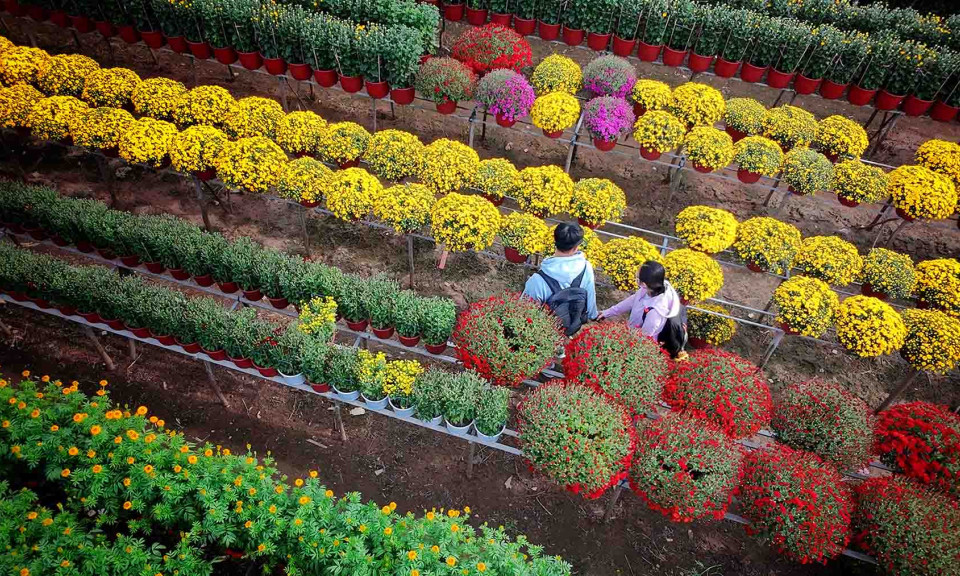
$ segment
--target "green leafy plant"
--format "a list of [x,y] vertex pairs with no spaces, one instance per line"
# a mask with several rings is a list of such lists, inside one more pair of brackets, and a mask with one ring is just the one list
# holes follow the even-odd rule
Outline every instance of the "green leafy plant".
[[412,338],[420,335],[423,313],[423,301],[416,294],[409,290],[405,290],[397,293],[394,304],[394,325],[398,334],[402,336]]
[[672,5],[670,11],[670,18],[666,41],[666,45],[673,49],[682,51],[692,48],[695,39],[695,35],[701,24],[701,17],[702,13],[699,6],[690,0],[680,0]]
[[400,290],[397,282],[383,276],[377,276],[368,280],[368,288],[366,294],[366,308],[370,314],[371,323],[374,328],[387,328],[395,326],[396,316],[396,304]]
[[413,390],[412,401],[415,407],[415,415],[422,420],[427,421],[443,415],[443,392],[447,380],[452,377],[451,373],[434,367],[430,367],[417,377]]
[[452,335],[456,321],[457,315],[455,306],[451,300],[437,297],[421,299],[421,333],[425,344],[436,345],[446,344]]
[[470,424],[476,417],[477,405],[481,392],[487,385],[476,373],[469,371],[455,374],[443,381],[441,391],[442,397],[443,415],[450,424],[457,426],[464,426]]
[[508,389],[488,386],[480,390],[477,406],[475,423],[477,430],[486,435],[491,436],[499,434],[505,427],[509,413],[509,403],[510,393]]

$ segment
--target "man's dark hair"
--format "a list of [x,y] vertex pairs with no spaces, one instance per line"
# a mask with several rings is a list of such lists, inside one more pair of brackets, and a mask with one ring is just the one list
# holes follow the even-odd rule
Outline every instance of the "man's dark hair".
[[582,242],[584,235],[582,228],[578,224],[572,223],[561,223],[555,228],[554,235],[556,249],[562,252],[566,252],[578,246]]
[[652,296],[658,296],[664,293],[665,289],[664,283],[665,279],[665,268],[659,263],[652,260],[647,260],[640,268],[638,274],[638,280],[647,286],[648,293]]

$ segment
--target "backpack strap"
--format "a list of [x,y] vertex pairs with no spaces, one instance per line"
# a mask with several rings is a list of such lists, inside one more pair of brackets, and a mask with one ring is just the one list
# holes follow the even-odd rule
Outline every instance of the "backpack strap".
[[559,283],[553,278],[541,270],[537,270],[537,274],[541,277],[551,290],[551,294],[555,294],[561,290]]
[[583,269],[578,275],[571,283],[571,288],[580,288],[581,283],[584,275],[586,271],[586,263]]

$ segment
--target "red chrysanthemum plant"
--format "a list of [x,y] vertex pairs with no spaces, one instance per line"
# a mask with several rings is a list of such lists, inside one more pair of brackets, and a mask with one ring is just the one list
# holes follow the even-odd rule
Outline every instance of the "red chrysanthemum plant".
[[507,294],[472,303],[468,309],[459,315],[452,337],[456,347],[456,355],[466,369],[472,369],[495,385],[518,386],[526,379],[536,376],[551,363],[562,341],[558,319],[528,297],[516,294]]
[[763,427],[769,424],[772,405],[770,392],[763,378],[763,373],[752,363],[734,354],[717,349],[705,349],[693,352],[687,360],[674,363],[664,386],[664,399],[675,410],[713,422],[732,438],[741,438],[751,436]]
[[742,447],[713,424],[681,414],[671,413],[659,419],[640,422],[637,448],[630,470],[630,487],[652,509],[660,512],[675,522],[689,522],[702,518],[722,519],[730,503],[733,491],[739,483]]
[[609,488],[625,478],[637,443],[637,436],[631,415],[622,406],[591,388],[570,381],[554,380],[540,386],[525,397],[518,407],[517,427],[521,449],[532,470],[542,473],[568,490],[589,499],[597,498]]
[[746,530],[790,559],[803,563],[824,562],[842,553],[850,539],[850,527],[853,504],[851,488],[843,481],[842,475],[831,465],[812,453],[794,450],[784,445],[776,445],[771,449],[759,449],[747,455],[743,463],[743,478],[735,493],[740,513],[749,521]]
[[532,52],[529,42],[522,36],[513,30],[499,24],[492,23],[481,27],[469,28],[455,40],[451,48],[451,56],[468,66],[476,73],[482,75],[494,69],[506,68],[518,72],[532,64]]
[[956,497],[960,496],[960,416],[949,411],[947,407],[924,402],[913,402],[895,406],[878,414],[875,432],[875,447],[884,463],[921,483],[930,485]]
[[661,395],[668,366],[668,356],[656,341],[624,323],[604,322],[584,328],[567,344],[563,361],[564,373],[567,379],[593,387],[620,403],[634,414],[642,416],[649,412],[654,412]]

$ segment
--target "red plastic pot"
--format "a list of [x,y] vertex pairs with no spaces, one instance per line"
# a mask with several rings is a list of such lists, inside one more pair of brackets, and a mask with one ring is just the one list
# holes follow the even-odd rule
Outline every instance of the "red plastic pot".
[[913,117],[921,116],[927,113],[933,105],[933,100],[925,100],[918,98],[912,94],[910,94],[904,99],[902,109],[905,115]]
[[577,220],[579,225],[595,230],[603,225],[603,223],[598,223],[590,222],[582,218],[577,217]]
[[90,253],[94,251],[94,248],[92,244],[86,241],[77,241],[76,246],[78,251],[82,253]]
[[139,32],[131,25],[123,25],[118,27],[118,35],[123,41],[129,44],[133,44],[139,42],[140,38]]
[[457,105],[457,101],[450,100],[440,103],[436,103],[436,108],[439,113],[447,115],[452,114],[456,111]]
[[587,36],[587,44],[590,49],[598,52],[606,50],[610,43],[611,33],[601,34],[590,32]]
[[[92,324],[99,323],[102,319],[98,313],[92,312],[80,312],[79,314],[83,319]],[[13,296],[13,294],[10,295]]]
[[107,260],[112,260],[116,257],[115,253],[111,250],[107,248],[97,248],[97,253],[102,257]]
[[186,40],[190,52],[196,59],[205,60],[210,58],[212,54],[211,46],[206,42],[193,42],[189,40]]
[[538,33],[541,39],[548,41],[554,41],[560,36],[561,24],[549,24],[542,21],[538,21]]
[[515,31],[524,36],[530,35],[534,32],[536,24],[536,20],[522,18],[518,17],[514,17],[513,26]]
[[697,172],[704,173],[710,173],[714,171],[711,168],[699,165],[694,163],[693,167]]
[[710,347],[710,344],[706,340],[699,338],[693,337],[688,338],[688,344],[694,349],[698,350],[703,349]]
[[229,356],[230,361],[237,367],[242,369],[246,369],[251,368],[254,366],[253,360],[249,358],[237,358]]
[[856,201],[848,199],[844,197],[838,195],[837,198],[840,204],[846,207],[857,207],[860,203]]
[[444,18],[451,21],[459,21],[463,19],[466,4],[460,3],[458,4],[445,4],[443,7]]
[[152,336],[162,345],[167,346],[172,346],[176,345],[176,340],[173,336],[169,335],[156,335]]
[[54,244],[60,247],[64,247],[68,245],[69,243],[59,235],[56,235],[52,237],[52,242],[53,240]]
[[741,63],[737,61],[731,61],[718,57],[714,68],[714,72],[718,77],[727,78],[733,77],[736,73]]
[[166,269],[162,263],[158,261],[152,261],[144,263],[144,265],[148,271],[155,274],[162,274]]
[[223,350],[209,350],[202,347],[202,351],[209,357],[213,360],[220,361],[226,360],[227,356],[226,352]]
[[499,24],[507,27],[511,27],[512,14],[494,13],[490,14],[491,23]]
[[65,316],[72,316],[76,315],[77,309],[71,306],[57,306],[58,311]]
[[120,257],[120,260],[123,265],[129,268],[133,268],[137,267],[140,263],[139,256],[135,255],[126,255]]
[[641,103],[634,102],[633,107],[633,111],[636,117],[639,118],[645,114],[647,110]]
[[241,65],[248,70],[258,70],[263,64],[262,58],[259,53],[260,52],[238,52],[238,58]]
[[26,14],[32,19],[36,21],[41,22],[46,20],[48,16],[46,9],[41,6],[35,5],[26,5]]
[[481,26],[486,23],[488,12],[486,9],[477,9],[468,7],[466,9],[466,19],[469,24],[475,26]]
[[907,215],[905,211],[904,211],[900,208],[896,208],[896,215],[907,222],[912,222],[916,219],[914,217]]
[[105,38],[110,38],[116,35],[116,31],[112,23],[105,21],[95,21],[94,24],[97,31]]
[[735,143],[742,139],[748,135],[746,133],[736,129],[731,126],[727,125],[725,128],[726,133],[731,136],[734,142]]
[[349,329],[358,332],[362,332],[366,331],[369,321],[370,320],[354,321],[346,320],[346,323]]
[[20,6],[18,0],[5,0],[4,5],[5,11],[12,15],[18,17],[24,15],[24,8]]
[[528,255],[522,254],[514,248],[508,247],[504,247],[504,251],[506,259],[510,262],[515,263],[521,264],[527,262],[528,258]]
[[284,296],[279,298],[267,298],[272,307],[279,310],[283,310],[289,306],[289,301]]
[[390,92],[390,97],[393,102],[399,105],[409,105],[415,100],[415,90],[412,86],[406,88],[392,88]]
[[637,39],[631,40],[626,40],[615,35],[613,36],[612,51],[616,56],[625,57],[629,56],[633,51],[637,43]]
[[662,60],[664,65],[673,67],[677,67],[681,66],[688,53],[686,50],[679,50],[673,49],[668,46],[664,46],[663,51]]
[[331,386],[328,384],[319,384],[311,383],[310,385],[313,390],[318,393],[326,393],[331,391]]
[[765,271],[761,266],[753,262],[747,262],[746,265],[749,270],[756,273],[764,273]]
[[900,95],[892,94],[882,88],[877,94],[875,104],[874,104],[877,109],[887,111],[897,109],[903,101],[906,95]]
[[190,274],[181,268],[176,268],[174,269],[169,269],[168,271],[171,277],[177,280],[183,281],[190,278]]
[[232,64],[238,60],[238,55],[234,48],[227,46],[229,47],[213,48],[213,51],[215,59],[222,64],[227,65]]
[[872,297],[876,298],[883,301],[887,300],[889,298],[887,294],[881,292],[877,292],[872,289],[872,285],[869,283],[863,283],[861,286],[861,294],[865,296]]
[[200,345],[196,342],[186,343],[176,340],[175,343],[185,350],[184,351],[188,353],[193,354],[199,353],[202,349]]
[[[298,203],[306,208],[314,208],[320,205],[320,201],[310,201],[302,199]],[[297,153],[297,157],[300,158],[310,155],[304,152],[299,152],[301,153]]]
[[350,93],[358,93],[363,87],[363,77],[358,75],[359,76],[340,76],[340,84],[344,91]]
[[140,34],[145,44],[152,49],[160,49],[166,42],[165,38],[162,32],[150,30],[148,31],[140,31]]
[[950,106],[938,100],[933,105],[930,111],[930,117],[935,120],[941,122],[949,122],[955,119],[960,111],[960,107]]
[[242,293],[244,298],[249,301],[260,301],[263,297],[262,292],[258,289],[254,289],[252,290],[243,290]]
[[616,145],[617,141],[615,140],[610,141],[597,138],[593,138],[593,143],[596,148],[601,151],[609,151],[613,149]]
[[851,85],[847,95],[848,102],[854,105],[861,106],[868,104],[877,92],[877,90],[867,90],[855,85]]
[[269,74],[276,76],[281,76],[287,71],[287,64],[283,58],[266,58],[261,54],[264,63],[264,67]]
[[185,38],[181,36],[176,36],[172,37],[167,37],[167,42],[169,46],[173,51],[181,54],[186,53],[189,49]]
[[495,118],[497,124],[503,127],[511,127],[516,124],[516,120],[509,119],[499,114],[497,114]]
[[[139,338],[151,338],[151,333],[149,328],[139,327],[135,328],[133,327],[129,327],[129,331],[135,336]],[[108,325],[113,328],[114,326],[110,323],[114,321],[108,321]]]
[[93,22],[88,16],[84,15],[78,16],[70,15],[69,17],[72,27],[79,33],[88,33],[94,29]]
[[278,370],[272,367],[262,367],[256,364],[255,367],[260,374],[265,377],[275,377],[279,375]]
[[652,62],[658,58],[663,46],[661,45],[654,45],[648,44],[642,41],[639,41],[638,55],[641,61]]
[[557,139],[561,137],[562,136],[564,131],[563,130],[555,131],[552,132],[545,129],[543,129],[543,134],[548,137],[553,139]]
[[792,327],[785,323],[780,323],[780,327],[783,332],[788,335],[796,335],[800,333],[800,332],[792,328]]
[[409,337],[398,334],[398,339],[404,346],[411,347],[415,347],[419,342],[421,337],[419,336]]
[[49,18],[52,23],[61,28],[65,28],[69,27],[69,18],[66,12],[62,10],[51,10]]
[[652,161],[660,158],[662,154],[661,152],[654,150],[647,149],[641,146],[640,150],[640,154],[642,158]]
[[386,81],[376,82],[372,82],[368,80],[365,80],[365,86],[367,94],[374,99],[381,99],[386,97],[389,93],[389,86]]
[[25,228],[25,230],[32,239],[39,240],[43,240],[47,238],[47,234],[42,228],[38,227],[33,227],[29,228]]
[[288,64],[288,68],[290,75],[294,80],[301,81],[309,80],[312,75],[313,70],[309,64],[295,63]]
[[384,339],[388,339],[392,337],[395,331],[394,327],[378,328],[373,327],[372,331],[377,338]]
[[738,179],[742,182],[748,184],[756,183],[761,178],[761,174],[752,172],[744,169],[739,169],[737,173]]
[[424,346],[427,351],[432,354],[440,354],[444,352],[447,347],[447,343],[438,344],[437,345],[431,344],[425,344]]
[[239,288],[238,284],[234,282],[218,282],[217,284],[220,291],[226,294],[229,294],[237,292]]
[[850,84],[840,84],[824,78],[819,90],[821,96],[825,99],[831,100],[840,98],[849,85]]
[[760,81],[767,70],[767,67],[761,67],[753,65],[748,62],[743,62],[740,74],[742,80],[749,83],[754,83]]
[[334,70],[331,69],[327,70],[314,70],[313,73],[314,79],[321,87],[328,88],[335,86],[338,80],[338,73]]
[[206,170],[195,172],[192,174],[200,180],[205,182],[214,179],[216,176],[216,168],[211,168]]
[[780,89],[786,88],[797,74],[793,72],[783,72],[771,67],[768,73],[766,82],[771,88]]
[[812,79],[798,73],[794,81],[794,85],[793,87],[797,94],[806,95],[813,94],[820,86],[822,82],[822,79]]
[[715,60],[715,56],[704,56],[691,52],[689,56],[688,65],[692,72],[699,73],[704,72],[708,70]]

